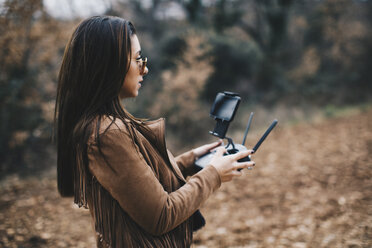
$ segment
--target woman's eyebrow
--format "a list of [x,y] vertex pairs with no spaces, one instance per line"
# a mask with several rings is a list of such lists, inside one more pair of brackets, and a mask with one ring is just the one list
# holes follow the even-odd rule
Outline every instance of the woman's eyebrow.
[[140,50],[136,52],[135,55],[141,55],[141,50]]

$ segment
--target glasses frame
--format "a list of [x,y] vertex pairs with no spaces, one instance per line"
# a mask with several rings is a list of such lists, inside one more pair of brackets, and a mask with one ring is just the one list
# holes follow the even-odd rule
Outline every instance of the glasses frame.
[[141,58],[137,58],[136,61],[136,62],[140,63],[139,65],[140,73],[142,76],[145,72],[147,63],[147,57],[142,58],[141,56]]

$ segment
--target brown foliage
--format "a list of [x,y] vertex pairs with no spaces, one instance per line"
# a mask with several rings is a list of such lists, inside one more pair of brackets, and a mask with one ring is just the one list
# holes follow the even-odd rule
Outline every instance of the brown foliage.
[[181,144],[196,140],[195,136],[202,135],[207,132],[204,125],[208,115],[209,107],[202,104],[199,98],[204,89],[206,81],[213,69],[210,64],[210,59],[203,59],[203,55],[209,50],[208,46],[205,46],[206,42],[204,37],[196,32],[192,32],[187,35],[187,49],[184,53],[182,60],[176,62],[176,70],[166,70],[162,72],[163,89],[157,96],[150,111],[156,115],[167,117],[167,124],[174,133]]
[[61,52],[66,39],[66,32],[61,31],[71,26],[61,23],[49,17],[43,8],[42,0],[29,0],[25,1],[15,0],[13,1],[5,1],[0,16],[0,86],[1,90],[0,99],[0,109],[1,113],[0,120],[2,124],[0,145],[1,149],[0,156],[4,163],[0,170],[6,169],[8,162],[14,168],[23,163],[25,148],[32,140],[41,139],[49,139],[51,131],[53,110],[50,106],[54,103],[55,90],[57,69],[61,58]]

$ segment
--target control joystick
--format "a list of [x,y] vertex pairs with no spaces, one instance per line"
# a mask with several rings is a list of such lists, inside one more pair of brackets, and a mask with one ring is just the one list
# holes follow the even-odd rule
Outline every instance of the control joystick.
[[[239,152],[249,150],[243,145],[239,144],[235,144],[235,148],[233,148],[227,149],[227,154],[225,155],[230,155],[235,154]],[[248,156],[238,160],[238,162],[247,162],[251,161],[250,156],[250,155]]]

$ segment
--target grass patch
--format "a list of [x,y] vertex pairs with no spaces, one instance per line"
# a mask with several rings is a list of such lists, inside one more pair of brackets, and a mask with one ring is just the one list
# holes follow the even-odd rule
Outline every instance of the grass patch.
[[351,105],[343,106],[331,105],[333,104],[328,105],[323,109],[323,113],[324,117],[329,118],[334,118],[346,116],[363,113],[367,112],[371,107],[372,109],[372,104],[370,101],[369,103],[365,103],[357,105]]

